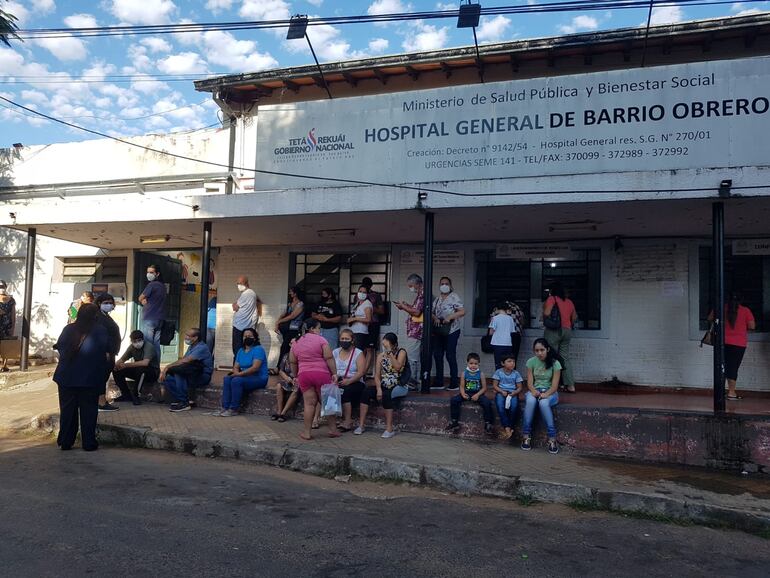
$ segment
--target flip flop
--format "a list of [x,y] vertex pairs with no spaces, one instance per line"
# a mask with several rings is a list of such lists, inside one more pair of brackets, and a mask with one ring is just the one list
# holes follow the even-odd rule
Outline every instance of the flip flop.
[[327,435],[327,437],[332,438],[337,438],[342,437],[342,434],[339,432],[329,432]]
[[287,416],[283,415],[278,415],[276,419],[278,423],[283,423],[287,420]]
[[727,397],[726,395],[726,399],[731,401],[735,401],[743,399],[741,396],[732,396],[728,395]]
[[311,429],[317,430],[315,429],[320,429],[320,424],[314,424],[311,427]]
[[299,436],[302,440],[309,441],[311,441],[313,438],[309,436],[307,437],[302,433],[300,433]]
[[272,421],[276,421],[279,420],[279,414],[272,414],[270,417],[270,418]]
[[352,428],[343,426],[344,425],[338,425],[338,430],[343,433],[349,432],[353,429]]

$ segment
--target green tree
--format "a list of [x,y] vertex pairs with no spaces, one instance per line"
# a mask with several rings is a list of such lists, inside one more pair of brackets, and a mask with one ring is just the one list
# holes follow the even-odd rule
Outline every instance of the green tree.
[[0,8],[0,43],[10,46],[10,39],[20,39],[16,33],[18,27],[16,23],[17,19],[15,16],[5,11]]

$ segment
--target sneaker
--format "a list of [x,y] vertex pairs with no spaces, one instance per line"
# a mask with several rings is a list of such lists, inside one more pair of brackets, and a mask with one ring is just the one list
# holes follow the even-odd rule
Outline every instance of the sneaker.
[[549,440],[548,445],[548,452],[552,454],[558,454],[559,452],[559,448],[558,443],[554,440]]
[[451,422],[445,427],[445,431],[456,433],[460,430],[460,426],[459,422]]
[[451,384],[445,388],[448,391],[459,391],[460,387],[459,384]]
[[236,410],[230,409],[226,409],[219,413],[220,417],[233,417],[239,415],[238,411]]
[[493,423],[485,423],[484,429],[486,434],[490,435],[494,432],[494,428],[492,424]]
[[112,400],[115,402],[126,402],[131,401],[131,397],[130,396],[122,395]]
[[101,412],[107,412],[118,411],[119,407],[116,406],[109,403],[106,403],[108,404],[98,406],[98,411]]
[[443,385],[438,385],[434,383],[434,384],[431,385],[430,390],[433,391],[442,391],[446,389]]
[[393,431],[386,431],[380,436],[384,439],[389,439],[395,436],[397,432]]
[[191,407],[189,403],[172,403],[169,410],[171,412],[176,412],[187,411],[191,409]]
[[132,403],[135,407],[136,406],[142,405],[142,401],[138,398],[137,398],[133,400],[132,399]]
[[531,450],[531,438],[530,436],[526,436],[522,439],[521,448],[521,449],[527,451]]
[[361,435],[363,434],[365,430],[363,427],[359,426],[355,428],[355,429],[353,432],[354,435]]

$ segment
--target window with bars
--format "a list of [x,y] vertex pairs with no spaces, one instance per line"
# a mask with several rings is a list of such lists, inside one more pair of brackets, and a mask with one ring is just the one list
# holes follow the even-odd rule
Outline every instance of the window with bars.
[[323,287],[330,287],[336,291],[343,311],[347,313],[363,278],[368,277],[373,281],[372,290],[378,292],[384,299],[386,314],[380,323],[389,324],[389,300],[391,257],[389,252],[366,252],[364,253],[296,253],[292,254],[290,276],[290,284],[298,286],[305,292],[307,305],[312,308],[320,301],[320,295]]
[[[770,332],[770,256],[754,255],[732,255],[732,249],[728,244],[725,248],[725,298],[734,290],[742,295],[743,305],[751,310],[755,318],[758,332]],[[714,294],[712,260],[712,247],[702,245],[699,249],[699,328],[705,331],[708,327],[707,317],[714,307],[713,298]]]
[[573,252],[573,256],[568,259],[511,260],[497,258],[495,250],[476,251],[476,281],[473,321],[473,327],[486,327],[491,313],[497,304],[504,301],[516,302],[525,314],[527,328],[541,328],[541,304],[547,296],[547,288],[555,281],[561,281],[569,298],[574,302],[579,317],[577,327],[581,329],[601,330],[601,249],[587,249]]

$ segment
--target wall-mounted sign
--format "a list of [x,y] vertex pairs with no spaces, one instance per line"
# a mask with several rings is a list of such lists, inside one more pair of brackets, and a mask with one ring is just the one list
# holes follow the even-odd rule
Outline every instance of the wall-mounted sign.
[[770,239],[741,239],[732,241],[732,251],[733,255],[770,255]]
[[335,182],[279,176],[281,172],[348,179],[366,177],[366,181],[392,184],[477,180],[520,177],[765,165],[769,164],[766,148],[758,145],[770,131],[770,57],[758,57],[530,79],[265,106],[259,107],[256,169],[277,172],[259,178],[254,188],[339,186]]
[[527,245],[523,244],[498,244],[496,247],[496,259],[521,260],[558,259],[573,260],[584,259],[586,254],[582,251],[573,251],[569,245],[559,244]]
[[[464,250],[434,250],[433,265],[460,265],[464,264]],[[424,265],[424,251],[403,250],[401,253],[401,265]]]

